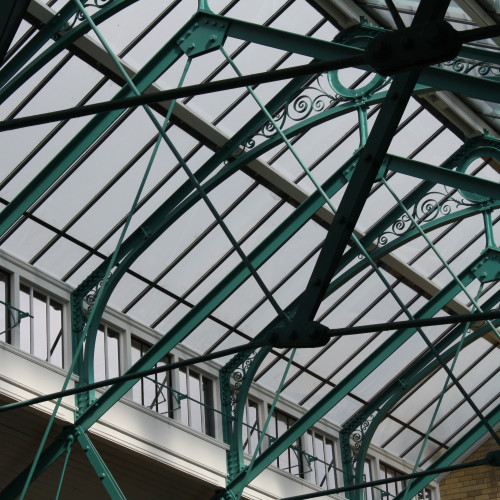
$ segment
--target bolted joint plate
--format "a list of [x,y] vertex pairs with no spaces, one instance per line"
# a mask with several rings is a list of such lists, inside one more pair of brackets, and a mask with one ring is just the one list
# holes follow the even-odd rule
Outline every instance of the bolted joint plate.
[[411,70],[420,68],[454,59],[457,55],[461,47],[459,35],[446,21],[439,20],[420,25],[414,26],[379,35],[369,43],[366,52],[366,61],[379,75],[387,76]]
[[330,338],[329,329],[318,322],[311,321],[301,325],[295,325],[273,329],[269,331],[265,337],[267,345],[280,348],[291,347],[318,347],[326,345]]
[[500,249],[488,248],[482,252],[482,257],[476,265],[471,269],[477,279],[482,283],[486,283],[500,279]]
[[192,24],[184,33],[177,42],[179,46],[188,57],[193,57],[210,52],[219,48],[224,43],[229,23],[223,20],[208,18],[201,18],[200,20]]

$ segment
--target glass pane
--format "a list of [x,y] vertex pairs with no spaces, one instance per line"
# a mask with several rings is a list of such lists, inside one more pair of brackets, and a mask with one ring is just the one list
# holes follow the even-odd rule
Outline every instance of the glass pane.
[[63,320],[62,316],[63,312],[62,304],[50,299],[49,316],[50,330],[49,334],[50,350],[49,354],[51,363],[62,368],[63,364],[63,335],[62,324]]
[[105,348],[104,333],[103,326],[100,326],[97,332],[95,345],[94,362],[94,377],[96,381],[100,381],[106,379],[105,366]]
[[202,416],[201,405],[198,403],[201,402],[200,379],[200,375],[196,373],[189,372],[189,379],[190,413],[191,419],[190,426],[201,433],[203,429],[202,424]]
[[116,377],[120,374],[119,365],[119,334],[112,330],[108,329],[107,348],[107,358],[108,378]]
[[33,294],[33,314],[34,318],[33,347],[33,354],[38,357],[47,360],[47,296],[35,291]]

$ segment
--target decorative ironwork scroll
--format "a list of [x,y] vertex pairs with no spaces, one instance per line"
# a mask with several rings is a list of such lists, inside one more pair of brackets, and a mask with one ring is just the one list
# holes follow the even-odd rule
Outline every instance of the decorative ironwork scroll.
[[[101,9],[107,4],[114,0],[88,0],[83,3],[84,9]],[[78,23],[85,21],[85,17],[81,11],[78,11],[68,22],[67,26],[65,31],[69,31],[72,28]]]
[[[362,105],[367,97],[390,83],[391,79],[374,74],[368,82],[355,88],[348,88],[341,83],[339,76],[341,69],[318,75],[312,82],[302,89],[296,97],[284,105],[278,112],[273,115],[273,119],[282,130],[288,121],[299,122],[308,118],[314,114],[318,114],[342,102],[352,103],[353,110]],[[340,32],[334,39],[334,43],[358,47],[364,47],[373,38],[385,30],[370,25],[363,19],[361,24]],[[268,122],[254,132],[253,138],[246,141],[243,148],[248,149],[255,147],[259,138],[268,139],[277,133],[272,123]]]

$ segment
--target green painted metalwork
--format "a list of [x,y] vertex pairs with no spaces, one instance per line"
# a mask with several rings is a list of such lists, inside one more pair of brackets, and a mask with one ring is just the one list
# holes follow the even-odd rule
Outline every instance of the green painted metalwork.
[[[404,205],[408,207],[414,207],[412,213],[415,218],[425,223],[425,232],[463,217],[468,217],[478,213],[487,212],[494,207],[495,203],[489,201],[466,208],[459,212],[452,213],[445,193],[437,193],[433,191],[434,182],[425,182],[407,195],[403,201]],[[372,257],[376,260],[413,238],[418,237],[418,231],[404,218],[401,206],[395,206],[376,223],[360,240],[366,249],[375,243],[376,247],[371,250]],[[500,140],[487,136],[480,136],[466,142],[442,164],[441,169],[453,170],[461,165],[470,163],[471,158],[497,154],[500,150]],[[346,273],[337,276],[331,283],[330,291],[341,285],[369,264],[364,259],[353,265]],[[386,168],[398,171],[406,168],[398,166],[409,161],[405,159],[388,155],[385,162]],[[339,264],[339,270],[357,258],[359,252],[355,247],[346,251]],[[441,203],[440,199],[446,200]]]
[[211,22],[206,18],[201,23],[197,22],[188,28],[182,35],[177,42],[186,55],[190,57],[196,57],[218,49],[224,44],[229,23],[227,21]]
[[[307,500],[328,495],[346,493],[365,488],[371,488],[378,490],[377,486],[399,482],[403,482],[417,478],[427,477],[430,473],[426,471],[420,471],[409,474],[403,474],[387,478],[365,482],[361,485],[350,486],[346,486],[324,490],[319,492],[310,493],[282,498],[282,500]],[[454,471],[484,466],[498,466],[500,463],[500,451],[492,451],[487,453],[485,457],[481,459],[465,463],[436,468],[433,468],[431,473],[435,476]],[[385,492],[381,492],[381,497],[385,497]]]
[[313,319],[328,286],[337,269],[339,262],[351,236],[365,201],[384,159],[391,140],[406,106],[417,80],[418,72],[405,75],[398,75],[391,85],[387,98],[383,103],[373,128],[354,171],[324,242],[314,269],[303,295],[303,299],[294,322],[298,328],[304,323]]
[[[227,457],[229,478],[233,478],[243,467],[243,458],[241,432],[244,407],[253,375],[269,350],[263,347],[249,365],[244,353],[240,354],[224,367],[220,374],[220,381],[222,398],[222,403],[228,415],[233,406],[234,420],[230,419],[225,421],[224,426],[225,441],[231,445]],[[452,169],[456,161],[476,152],[480,148],[497,144],[496,140],[489,138],[478,138],[463,146],[444,164]],[[395,223],[402,212],[397,206],[390,214],[383,218],[379,224],[362,239],[367,246],[375,239],[379,239],[388,226]],[[389,251],[407,242],[418,235],[417,231],[409,231],[404,235],[394,240],[393,244],[386,248],[382,248],[372,254],[373,259],[378,259]],[[463,217],[474,215],[485,209],[489,210],[490,204],[485,206],[468,208],[460,212],[444,216],[439,224],[448,224]],[[405,198],[405,203],[409,205],[416,204],[427,194],[432,187],[434,183],[426,182]],[[236,401],[231,396],[231,385],[230,376],[239,365],[245,366],[243,380],[236,380],[239,385]],[[343,258],[339,266],[340,270],[358,257],[359,251],[357,247],[345,253],[348,258]],[[364,266],[368,265],[366,261],[361,261],[343,275],[342,283],[346,281]],[[265,328],[264,333],[286,325],[279,322],[273,322]],[[340,285],[335,279],[329,287],[326,293],[328,295]],[[426,231],[437,226],[437,221],[432,221],[423,226]],[[404,160],[389,156],[388,163]],[[289,307],[287,310],[290,317],[294,309]]]
[[66,454],[60,479],[58,486],[58,489],[56,495],[55,500],[59,499],[65,474],[70,455],[72,448],[73,443],[75,438],[71,435],[68,439]]
[[[460,286],[465,294],[478,311],[482,313],[482,308],[460,280],[437,249],[421,226],[400,200],[396,194],[384,179],[381,180],[384,185],[404,211],[406,215],[411,221],[415,227],[452,277]],[[478,263],[477,268],[482,267],[478,274],[485,280],[492,276],[495,276],[498,272],[498,268],[496,258],[500,251],[499,249],[487,248],[481,253],[481,261]],[[490,327],[500,340],[500,334],[494,326],[489,322]],[[495,439],[497,439],[500,446],[500,440],[491,428],[491,431]],[[469,401],[470,405],[473,402]]]
[[233,479],[236,475],[244,469],[243,442],[242,438],[243,416],[250,386],[257,369],[271,349],[263,347],[256,353],[247,350],[237,355],[219,371],[219,379],[221,397],[223,436],[224,441],[230,446],[226,453],[227,473],[226,483]]
[[[150,245],[176,220],[199,200],[199,195],[194,194],[184,201],[183,200],[189,193],[191,189],[190,183],[186,182],[137,230],[124,242],[118,257],[119,265],[110,278],[103,302],[93,324],[88,327],[92,337],[95,335],[106,302],[119,280],[137,257]],[[86,315],[82,308],[84,300],[89,306],[89,310],[93,307],[96,296],[108,262],[104,261],[73,293],[71,298],[72,306],[73,335],[76,343],[84,324]],[[196,172],[201,179],[207,176],[219,163],[222,159],[231,156],[233,145],[224,148]],[[210,180],[204,188],[208,192],[237,170],[243,159],[239,159],[229,165]],[[82,383],[89,383],[91,375],[89,371],[93,361],[93,350],[89,347],[86,351],[86,361],[79,360],[78,371],[81,377]],[[89,395],[79,400],[83,411],[87,408],[93,396]],[[291,91],[302,82],[295,82],[286,87],[287,92]],[[279,100],[275,98],[271,103],[272,108],[278,106]],[[259,120],[258,114],[251,122]]]
[[3,304],[7,310],[9,318],[10,316],[9,327],[5,330],[1,332],[0,331],[0,335],[4,334],[8,332],[20,324],[22,319],[29,317],[33,317],[32,315],[17,308],[13,306],[9,303],[0,300],[0,304]]
[[[341,381],[303,416],[298,420],[256,459],[254,468],[247,477],[242,471],[229,484],[226,490],[240,491],[243,483],[247,484],[261,472],[278,456],[332,408],[384,361],[400,347],[417,331],[413,328],[397,331],[371,354],[365,361],[363,365],[348,375]],[[461,289],[457,283],[451,282],[423,306],[415,317],[429,317],[435,314],[459,293]],[[466,270],[459,275],[462,282],[469,283],[475,278],[470,271]]]
[[[452,446],[440,457],[432,464],[432,469],[427,469],[426,472],[452,464],[457,460],[478,441],[486,434],[485,429],[481,423],[478,423]],[[436,478],[438,474],[431,474],[413,482],[411,488],[408,492],[408,496],[412,497],[427,486],[430,482]],[[495,426],[500,420],[500,405],[497,405],[486,417],[491,426]],[[403,491],[394,498],[394,500],[401,500],[405,493]]]
[[0,5],[0,65],[1,65],[18,28],[21,23],[24,14],[29,4],[29,0],[4,0]]
[[[393,171],[403,174],[445,185],[458,189],[461,194],[469,200],[477,203],[482,202],[486,202],[491,199],[500,200],[500,187],[497,183],[462,173],[459,165],[456,171],[419,162],[418,161],[401,158],[400,160],[389,163],[388,168]],[[500,159],[500,149],[496,148],[495,155]],[[472,193],[464,189],[473,190],[474,201],[471,198]],[[493,156],[492,153],[484,156]],[[500,141],[497,146],[500,147]]]
[[[124,111],[116,111],[109,113],[104,113],[96,116],[87,124],[81,130],[46,166],[0,213],[0,235],[5,233],[8,229],[22,214],[26,210],[55,182],[90,145],[94,143],[107,128],[121,115]],[[174,40],[169,40],[134,77],[134,83],[141,92],[151,85],[157,78],[181,56],[182,52]],[[116,94],[115,98],[127,97],[133,92],[125,86]]]
[[106,490],[109,496],[113,500],[126,500],[125,496],[120,489],[113,476],[93,444],[86,432],[84,432],[81,428],[77,427],[75,429],[74,435],[84,451],[87,458],[94,469],[102,484]]
[[[182,319],[126,373],[134,373],[144,368],[153,366],[204,319],[209,312],[215,308],[248,277],[248,273],[243,264],[239,264],[234,270]],[[315,213],[323,204],[322,198],[317,194],[313,194],[297,208],[295,212],[290,216],[248,256],[256,268],[268,258]],[[76,419],[75,425],[79,426],[86,432],[94,423],[134,385],[136,381],[128,381],[112,387]],[[33,473],[33,478],[37,477],[65,451],[65,436],[61,436],[42,453],[40,460]],[[328,193],[334,193],[345,184],[345,177],[352,169],[353,158],[345,164],[343,169],[333,175],[322,187]],[[0,495],[0,500],[7,499],[15,492],[19,493],[29,472],[29,467],[15,479]],[[77,302],[78,296],[73,294],[72,299],[73,313],[77,307],[81,310],[81,303]],[[94,272],[84,283],[92,283],[98,276],[98,272]],[[104,308],[105,296],[100,307]],[[291,314],[290,307],[284,312]],[[110,283],[116,273],[110,276]],[[126,241],[121,248],[125,249]],[[100,317],[96,312],[95,317]],[[89,334],[93,331],[89,329]]]
[[[209,311],[216,307],[224,298],[228,294],[230,289],[234,289],[239,281],[240,284],[244,278],[244,274],[241,270],[241,266],[239,266],[238,271],[236,270],[227,277],[226,282],[222,284],[218,287],[202,301],[200,307],[196,308],[196,311],[187,318],[180,321],[179,328],[181,333],[176,335],[176,336],[172,334],[173,331],[169,332],[165,337],[170,337],[156,351],[154,355],[160,357],[164,355],[165,350],[170,348],[168,346],[177,344],[176,343],[191,331],[195,324],[203,319]],[[104,396],[99,403],[104,402],[104,408],[98,409],[98,405],[96,404],[87,411],[78,421],[82,422],[84,426],[90,426],[93,420],[99,417],[95,415],[102,414],[116,401],[119,396],[118,394],[124,392],[126,384],[124,384],[116,391],[111,391],[112,394],[107,401]],[[113,283],[117,283],[119,278],[125,271],[133,260],[148,246],[141,244],[132,243],[132,239],[124,243],[126,246],[120,254],[124,258],[120,260],[120,264],[125,263],[120,269],[120,273],[116,273],[116,278]],[[277,248],[276,245],[278,241],[286,241],[284,234],[277,231],[272,236],[277,239],[271,243],[267,239],[265,244],[270,246],[266,249],[264,244],[260,247],[258,252],[252,253],[252,257],[258,262],[262,263],[267,257],[260,256],[259,252],[268,253],[268,256],[272,254],[271,247]],[[260,33],[261,27],[251,27],[244,25],[231,22],[228,31],[228,35],[232,29],[234,33],[238,33],[240,34],[246,30],[252,31],[252,36],[257,36],[256,33]],[[290,229],[293,225],[295,231],[300,225],[299,221],[308,219],[300,219],[304,213],[297,210],[295,216],[289,222],[287,219],[288,229],[285,224],[280,230],[288,231],[288,238],[294,232]],[[103,268],[99,268],[90,278],[80,290],[80,294],[84,288],[87,288],[86,293],[88,293],[88,287],[89,285],[98,287],[99,276]],[[146,239],[150,238],[151,234],[158,235],[162,233],[158,226],[149,227],[144,224],[141,228],[143,233],[142,238],[146,235]],[[224,157],[228,159],[238,146],[244,142],[238,142],[233,140],[232,144],[228,143],[227,150],[223,152],[223,154],[218,156],[218,158]],[[281,44],[285,35],[270,29],[264,29],[266,32],[265,40],[275,40],[278,36]],[[294,39],[294,43],[299,45],[303,44],[308,46],[311,44],[305,38],[295,37]],[[51,451],[46,454],[46,460],[50,462],[50,455],[55,456],[56,452],[54,447],[50,447]],[[245,483],[246,483],[248,478],[242,480],[239,476],[234,478],[234,480],[229,484],[233,484],[235,480],[240,482],[239,487]],[[81,314],[81,301],[77,300],[74,304],[74,308]],[[240,134],[240,137],[246,134],[248,136],[251,129],[249,124],[244,129],[244,134]],[[152,356],[143,362],[146,364],[154,364],[154,357]],[[205,2],[200,2],[199,7],[202,10],[207,7]],[[217,155],[214,155],[214,159],[210,163],[211,167],[216,165],[216,159]],[[314,212],[310,212],[312,203],[312,200],[307,207],[309,211],[309,218]],[[255,462],[262,468],[260,457]],[[316,197],[314,202],[319,204],[321,200]],[[187,209],[188,204],[183,205],[183,210]],[[169,198],[168,202],[173,205],[173,200]],[[290,50],[290,45],[287,43],[286,49]],[[257,121],[263,119],[262,113]],[[100,315],[96,313],[94,317],[96,318],[100,317]],[[194,195],[190,199],[190,201],[196,200],[195,199]],[[354,162],[351,162],[348,167],[351,168]],[[217,185],[217,181],[211,185],[214,187]],[[183,213],[181,208],[177,213],[178,214]],[[221,182],[222,176],[218,178],[218,182]],[[308,416],[309,421],[314,417]],[[134,370],[141,369],[137,367],[134,367]],[[299,126],[295,130],[301,130]],[[210,173],[207,167],[207,175]],[[170,223],[174,219],[170,218]],[[163,225],[163,230],[167,226]],[[256,474],[253,470],[251,474]],[[300,208],[304,209],[303,204]],[[363,130],[362,132],[362,141],[363,139]],[[145,232],[150,230],[154,232]],[[272,453],[275,453],[274,447]],[[107,301],[104,299],[103,304]],[[50,181],[46,185],[50,185]],[[290,36],[287,40],[290,41]],[[308,202],[313,198],[312,196]],[[8,227],[9,223],[5,225]],[[152,240],[147,243],[150,244]],[[35,200],[37,195],[34,196]],[[83,296],[87,296],[84,293]],[[77,298],[83,298],[81,296]],[[163,212],[158,212],[159,214]]]
[[[78,10],[73,1],[70,1],[44,26],[38,32],[0,71],[0,103],[4,102],[6,99],[46,64],[90,30],[88,23],[83,22],[66,30],[69,19],[77,14]],[[93,15],[94,23],[99,24],[138,0],[114,0],[105,4],[100,3],[98,12]],[[40,54],[36,55],[51,38],[56,40]]]
[[[410,391],[420,382],[440,368],[439,363],[430,351],[408,366],[395,381],[388,386],[345,423],[339,435],[344,473],[344,481],[346,485],[364,483],[364,465],[371,440],[378,426],[382,423],[396,403]],[[456,347],[450,347],[463,332],[464,327],[459,325],[436,343],[435,347],[438,352],[442,353],[442,358],[448,360],[452,358],[456,351]],[[465,336],[464,345],[468,345],[487,334],[491,330],[489,326],[483,326]],[[496,306],[500,297],[498,292],[484,304],[485,310]],[[361,499],[361,492],[355,492],[350,498],[354,500]],[[500,320],[494,322],[500,325]]]

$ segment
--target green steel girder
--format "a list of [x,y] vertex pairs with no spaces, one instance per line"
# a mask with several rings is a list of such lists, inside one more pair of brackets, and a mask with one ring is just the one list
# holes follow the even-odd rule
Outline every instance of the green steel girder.
[[[250,276],[250,272],[243,263],[239,263],[211,292],[202,299],[131,368],[129,372],[144,369],[155,364],[179,342],[183,339],[209,314],[215,309]],[[307,222],[310,218],[323,204],[321,196],[315,193],[305,201],[274,231],[247,256],[255,268],[259,267],[301,227]],[[89,408],[77,421],[85,430],[101,416],[133,386],[135,382],[126,382],[122,385],[110,388],[99,400],[99,404]],[[335,193],[344,185],[351,169],[351,165],[354,160],[352,159],[345,164],[345,168],[338,172],[325,184],[324,188],[327,193]],[[110,277],[111,281],[115,274],[122,272],[121,268]],[[101,310],[96,316],[100,316]],[[103,300],[102,305],[107,301]]]
[[[0,235],[5,233],[16,220],[78,159],[124,111],[115,111],[97,115],[64,147],[59,152],[44,168],[0,213]],[[183,54],[175,41],[170,41],[134,76],[134,82],[141,92],[147,88],[169,67]],[[132,91],[125,86],[116,94],[115,99],[131,95]]]
[[[241,273],[234,272],[230,275],[226,281],[228,282],[228,287],[222,284],[214,290],[207,299],[202,301],[202,302],[195,312],[188,318],[184,322],[184,320],[178,325],[184,336],[188,334],[191,329],[195,327],[191,326],[197,322],[195,321],[201,321],[206,315],[210,309],[210,307],[212,311],[228,294],[230,289],[235,287],[234,283],[239,280],[243,279]],[[113,404],[117,401],[120,396],[116,397],[118,392],[122,392],[124,388],[121,386],[120,390],[106,401],[101,398],[100,402],[103,401],[106,408],[101,408],[97,409],[99,405],[95,405],[88,410],[83,416],[78,419],[77,423],[81,421],[84,428],[91,425],[101,415]],[[226,158],[229,157],[236,147],[243,142],[233,141],[234,146],[232,150],[229,144],[230,140],[228,143],[227,149],[222,156],[226,155]],[[163,352],[166,348],[170,349],[169,345],[175,345],[179,340],[170,339],[164,342],[163,348]],[[250,30],[254,36],[259,37],[256,33],[260,33],[261,26],[257,27],[254,25],[253,26],[253,32],[248,26],[244,29]],[[301,39],[307,37],[299,37],[295,39],[294,43],[301,45],[299,41],[305,45],[309,44],[309,40],[305,40]],[[278,36],[276,33],[271,33],[271,29],[267,27],[269,37],[266,37],[265,40],[274,40],[275,37]],[[231,21],[229,31],[231,34],[231,27],[235,31],[241,34],[238,30],[239,29],[237,26],[233,25],[233,21]],[[144,360],[144,364],[154,364],[155,362],[152,357]],[[46,458],[50,457],[50,453],[54,454],[58,453],[51,447],[52,451],[48,454]],[[290,45],[288,42],[286,45],[286,50],[290,50]],[[262,42],[265,38],[260,38],[255,42]],[[147,233],[143,233],[143,239],[145,234],[147,239],[150,235]],[[331,50],[332,44],[327,42],[329,46]],[[71,146],[71,150],[77,145],[75,144]],[[328,58],[331,58],[331,52],[328,54]],[[174,55],[176,56],[170,56],[177,58],[179,54]],[[179,336],[176,338],[180,339],[183,336]],[[140,367],[133,367],[136,369],[140,369]],[[295,220],[293,224],[298,224]],[[279,36],[282,36],[282,32],[281,31]],[[258,254],[254,257],[258,258]],[[248,131],[250,129],[244,128]],[[84,141],[88,143],[87,139]],[[159,357],[160,357],[164,354],[162,353]],[[119,116],[120,112],[116,115]],[[316,201],[319,203],[321,200]],[[260,261],[263,262],[264,258]],[[235,36],[234,34],[229,36]],[[214,166],[216,160],[214,160]],[[50,181],[49,183],[46,185],[50,185]],[[143,250],[141,250],[137,253],[139,253]],[[104,126],[103,130],[106,128]],[[159,346],[158,350],[161,348]],[[64,451],[64,448],[61,450]],[[167,333],[167,337],[169,336]],[[3,217],[3,211],[2,214]]]
[[[478,423],[454,444],[434,462],[431,467],[425,470],[430,472],[433,468],[444,467],[452,464],[461,458],[463,454],[467,452],[470,448],[487,434],[483,423]],[[421,491],[433,480],[437,477],[437,474],[431,475],[422,478],[413,480],[407,494],[407,498],[413,498],[417,493]],[[500,403],[491,412],[486,415],[486,419],[491,426],[496,426],[500,421]],[[405,489],[392,500],[402,500],[406,494]]]
[[[422,229],[427,232],[460,220],[482,213],[482,212],[500,208],[500,203],[490,203],[476,207],[470,207],[454,213],[448,214],[425,224],[421,224]],[[389,242],[369,254],[373,260],[377,261],[397,248],[420,236],[418,229],[414,228],[408,230],[402,235]],[[362,270],[368,267],[369,263],[363,259],[356,263],[345,272],[337,276],[331,283],[325,294],[326,297]],[[345,267],[348,263],[352,261],[352,254],[356,254],[350,250],[345,255],[339,266],[339,270]]]
[[[64,30],[66,24],[70,18],[78,13],[78,8],[73,0],[70,0],[50,21],[41,28],[38,32],[5,66],[0,72],[0,105],[5,100],[22,85],[46,64],[64,50],[69,48],[75,41],[89,31],[90,27],[85,20],[76,26],[69,29],[62,35],[58,33]],[[136,2],[138,0],[113,0],[99,6],[99,11],[93,15],[93,19],[96,24],[101,23],[113,15]],[[50,46],[33,60],[29,62],[51,38],[56,40]]]
[[92,442],[86,432],[77,427],[75,430],[74,435],[84,451],[87,458],[94,469],[103,486],[112,500],[126,500],[125,496],[120,489],[116,481]]
[[[224,442],[230,445],[226,453],[227,471],[226,484],[245,468],[244,462],[242,433],[245,405],[252,381],[257,370],[271,349],[270,347],[262,347],[250,361],[251,352],[244,352],[236,356],[220,370],[219,380],[221,395],[221,404]],[[240,369],[242,375],[237,392],[233,397],[232,392],[231,376],[236,369]],[[278,318],[271,325],[276,326],[285,326],[283,318]],[[267,326],[265,330],[270,330]]]
[[[227,489],[236,492],[240,491],[254,479],[315,423],[337,404],[382,363],[409,339],[417,330],[413,328],[396,331],[364,361],[363,366],[350,373],[299,419],[256,458],[253,469],[248,473],[244,469],[228,484]],[[438,312],[462,290],[456,281],[452,281],[424,305],[415,316],[415,319],[434,316]],[[467,268],[459,274],[459,278],[466,286],[474,280],[474,274]],[[478,257],[468,268],[472,268],[479,259]]]
[[29,0],[5,0],[0,3],[0,66],[2,65],[5,56],[18,28],[21,23],[24,14],[29,4]]
[[[461,190],[466,190],[493,200],[500,200],[500,185],[497,183],[455,171],[400,157],[391,157],[388,163],[388,169],[399,173],[415,177],[435,183],[442,184]],[[500,149],[496,149],[495,151],[497,158],[495,159],[500,159]]]
[[[192,331],[199,323],[240,285],[249,275],[249,271],[241,263],[217,286],[140,359],[127,373],[135,372],[147,367],[151,367]],[[289,217],[248,256],[256,268],[260,265],[279,248],[290,237],[317,212],[323,204],[323,200],[319,194],[315,193],[300,205],[293,214]],[[74,425],[69,427],[65,432],[70,432],[76,425],[85,432],[120,399],[136,382],[127,382],[109,389],[77,419]],[[42,452],[40,463],[36,468],[34,477],[36,477],[60,456],[65,450],[65,437],[58,438]],[[345,184],[345,176],[351,169],[352,158],[345,166],[346,172],[337,172],[323,187],[327,193],[334,193]],[[29,471],[29,466],[0,494],[0,500],[12,498],[13,492],[20,492]]]
[[[419,383],[442,367],[432,352],[428,351],[412,363],[390,384],[384,388],[361,409],[344,424],[339,435],[343,466],[344,480],[345,485],[362,484],[364,471],[363,467],[371,440],[378,426],[387,416],[390,411],[399,400]],[[456,346],[450,347],[463,333],[463,325],[459,325],[436,343],[435,348],[447,362],[456,354]],[[490,330],[490,326],[484,325],[465,337],[464,346],[468,345],[487,334]],[[498,305],[500,298],[500,292],[496,292],[482,307],[483,310],[490,310]],[[351,492],[350,500],[362,500],[362,492],[360,490]],[[358,435],[355,452],[351,447],[351,436],[354,432]],[[500,325],[500,320],[495,320],[493,324]]]
[[[32,482],[44,472],[62,455],[67,451],[68,440],[74,438],[73,430],[73,426],[69,426],[45,449],[41,456],[33,473]],[[0,500],[12,500],[17,498],[20,494],[25,484],[31,466],[29,466],[8,485],[0,492]]]
[[[333,53],[337,53],[337,58],[353,56],[360,53],[359,49],[338,44],[315,39],[241,21],[201,11],[191,19],[195,25],[204,22],[229,22],[232,27],[230,34],[236,38],[243,39],[247,38],[255,43],[259,43],[289,51],[289,41],[295,52],[325,60],[331,59]],[[497,98],[495,92],[498,88],[495,79],[482,78],[456,73],[438,68],[428,68],[422,71],[420,83],[430,87],[462,93],[478,98],[484,98],[496,102]],[[477,57],[482,61],[496,60],[491,51],[471,50],[467,47],[463,47],[461,55]],[[71,112],[68,111],[67,118],[71,118]],[[453,86],[455,78],[457,85]]]
[[[452,170],[466,165],[475,158],[482,156],[491,156],[500,154],[500,143],[498,139],[487,136],[478,136],[466,142],[442,164],[441,169]],[[367,248],[382,237],[389,227],[395,224],[403,213],[400,207],[397,205],[388,212],[361,238],[361,243]],[[477,204],[458,213],[432,220],[425,225],[426,230],[436,228],[442,225],[447,224],[459,216],[466,217],[488,210],[496,208],[498,204],[491,202]],[[418,204],[434,186],[434,182],[426,181],[409,193],[403,201],[405,206],[409,208]],[[398,238],[375,250],[370,254],[375,261],[407,241],[411,238],[418,236],[418,231],[411,230],[405,234],[406,239]],[[334,289],[340,286],[352,276],[368,265],[367,261],[363,260],[353,265],[349,271],[342,275],[338,275],[332,282],[327,295]],[[353,247],[344,254],[339,265],[339,270],[343,268],[358,257],[359,251]],[[396,163],[401,162],[406,162],[407,160],[389,155],[386,164],[387,168],[397,170]],[[434,204],[438,206],[437,199]]]
[[363,207],[385,157],[390,143],[409,100],[417,80],[418,72],[412,72],[407,74],[397,75],[394,80],[378,114],[374,125],[357,163],[350,182],[347,187],[326,237],[308,283],[302,297],[297,314],[293,322],[299,329],[302,324],[313,320],[330,282],[336,271]]
[[[224,420],[224,441],[231,445],[227,457],[228,463],[228,472],[230,479],[244,468],[241,434],[242,422],[244,407],[252,379],[251,375],[258,367],[265,356],[271,349],[263,347],[252,360],[250,366],[246,366],[245,360],[247,356],[243,353],[236,356],[222,369],[220,375],[221,397],[224,414],[231,415],[234,402],[234,416]],[[449,169],[456,168],[457,164],[461,164],[495,146],[500,145],[498,140],[487,137],[478,137],[467,142],[443,164]],[[483,210],[500,207],[500,203],[480,205],[447,215],[423,225],[424,230],[428,231],[437,227],[460,219],[478,214]],[[392,210],[361,240],[367,245],[371,244],[376,239],[402,215],[401,208],[397,206]],[[418,236],[418,231],[415,229],[396,239],[385,247],[383,247],[371,254],[375,261],[395,248]],[[368,265],[366,259],[354,265],[343,275],[331,283],[327,290],[326,296],[339,286]],[[245,366],[247,371],[239,389],[236,401],[231,400],[231,388],[230,375],[241,365]],[[435,184],[432,182],[426,182],[407,195],[404,201],[408,207],[418,203]],[[359,252],[357,248],[353,248],[344,255],[339,266],[339,270],[348,265],[353,259],[357,259]],[[268,325],[258,337],[265,335],[270,330],[285,326],[284,322],[278,318]],[[291,319],[295,314],[298,303],[298,298],[285,310]],[[388,165],[401,159],[388,155]],[[272,138],[255,148],[261,147],[278,138]],[[296,130],[301,127],[300,123],[292,128]],[[251,154],[254,150],[250,150],[246,155]]]
[[[125,240],[120,249],[117,260],[118,264],[107,283],[103,299],[99,305],[99,312],[94,315],[94,323],[89,326],[89,334],[86,350],[86,361],[79,360],[78,368],[82,383],[91,383],[93,375],[93,354],[95,342],[95,335],[107,300],[123,275],[134,261],[176,220],[199,200],[200,196],[193,192],[191,182],[187,181],[167,200],[129,237]],[[200,182],[213,172],[219,165],[230,157],[240,144],[246,142],[252,135],[256,127],[262,126],[266,119],[263,113],[259,112],[215,154],[197,170],[196,177]],[[72,293],[72,315],[74,340],[77,340],[83,328],[85,319],[82,309],[82,302],[84,298],[93,288],[98,286],[103,277],[109,261],[109,257]],[[269,102],[268,109],[274,112],[285,102],[300,89],[306,80],[305,77],[291,82]],[[243,158],[239,157],[225,167],[209,181],[205,184],[204,189],[209,192],[244,165]],[[92,394],[77,397],[84,410],[93,398]]]

